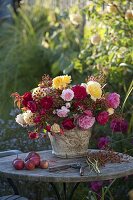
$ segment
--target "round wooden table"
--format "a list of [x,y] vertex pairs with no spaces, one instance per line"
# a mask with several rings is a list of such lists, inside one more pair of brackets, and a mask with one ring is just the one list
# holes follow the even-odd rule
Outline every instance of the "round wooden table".
[[[15,170],[12,165],[12,161],[17,157],[13,155],[14,156],[10,156],[6,157],[0,159],[0,176],[6,178],[12,185],[16,194],[18,194],[19,188],[19,182],[31,182],[31,186],[33,183],[32,189],[35,190],[35,197],[32,197],[32,200],[43,200],[43,189],[45,182],[50,183],[56,194],[58,200],[66,199],[71,200],[75,191],[80,183],[83,182],[106,180],[114,179],[122,177],[133,174],[133,157],[128,156],[128,162],[114,163],[109,163],[104,167],[99,168],[101,172],[102,173],[98,174],[91,170],[91,172],[88,166],[84,170],[84,175],[80,177],[79,169],[68,168],[68,169],[58,171],[54,172],[49,172],[49,169],[44,169],[36,168],[36,169],[32,171],[26,170]],[[86,165],[85,158],[76,158],[66,159],[58,158],[52,154],[51,150],[47,150],[49,151],[43,151],[39,152],[40,155],[42,159],[47,160],[48,160],[50,164],[50,168],[52,166],[58,166],[66,164],[79,163],[81,163],[83,167],[84,166]],[[63,196],[61,196],[61,195],[57,188],[55,183],[63,183]],[[68,196],[67,191],[66,183],[73,183],[73,187]],[[24,159],[26,155],[26,153],[20,154],[20,158]],[[99,150],[88,150],[91,152],[97,151]]]

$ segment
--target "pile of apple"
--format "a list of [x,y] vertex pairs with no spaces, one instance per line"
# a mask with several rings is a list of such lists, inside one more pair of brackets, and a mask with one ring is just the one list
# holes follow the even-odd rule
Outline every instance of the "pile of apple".
[[13,160],[12,164],[15,169],[17,170],[21,170],[25,168],[25,169],[29,170],[33,170],[37,167],[39,167],[43,169],[47,169],[48,167],[48,161],[46,160],[41,160],[41,158],[39,154],[35,152],[29,152],[27,156],[24,159],[24,160],[20,158],[19,159],[17,155],[17,158],[14,160]]

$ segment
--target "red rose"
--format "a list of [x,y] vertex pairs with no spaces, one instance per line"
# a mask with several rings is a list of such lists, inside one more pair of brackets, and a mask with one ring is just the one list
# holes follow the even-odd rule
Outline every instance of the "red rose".
[[86,88],[82,86],[78,85],[74,86],[73,85],[72,89],[74,93],[74,98],[80,100],[82,100],[86,98],[87,96]]
[[31,110],[32,113],[35,113],[37,110],[37,106],[36,102],[32,101],[28,101],[27,106],[28,109]]
[[51,128],[50,124],[49,126],[48,124],[45,129],[49,132],[50,132]]
[[52,97],[46,97],[48,96],[44,97],[40,100],[40,103],[41,107],[45,109],[45,110],[49,110],[52,106],[53,105],[53,101]]
[[74,121],[74,120],[75,119],[71,118],[72,119],[68,118],[66,119],[62,122],[62,124],[63,128],[69,130],[73,129],[74,127],[75,129]]
[[24,106],[27,106],[27,104],[29,101],[33,101],[32,94],[31,92],[28,92],[24,93],[25,94],[21,97],[23,98],[22,103]]
[[108,112],[104,111],[102,112],[100,112],[97,117],[98,118],[96,118],[98,123],[102,125],[104,125],[108,122],[109,118],[109,116]]
[[31,139],[35,139],[39,138],[39,134],[35,132],[29,132],[29,138]]
[[46,113],[47,112],[43,109],[40,110],[40,115],[45,115]]
[[36,116],[38,117],[34,118],[34,123],[38,124],[39,123],[41,122],[41,117],[40,116]]
[[86,109],[87,109],[86,106],[81,103],[82,102],[76,101],[78,102],[74,102],[73,105],[75,109],[79,109],[79,108],[83,110]]

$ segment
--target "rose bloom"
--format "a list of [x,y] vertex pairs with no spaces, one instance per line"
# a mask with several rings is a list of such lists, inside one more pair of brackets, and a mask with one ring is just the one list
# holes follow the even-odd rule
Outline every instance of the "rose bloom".
[[42,107],[43,108],[46,110],[48,110],[52,107],[53,103],[53,100],[51,96],[48,97],[47,95],[46,97],[44,97],[40,100],[40,104]]
[[120,102],[120,95],[116,93],[110,93],[107,97],[106,99],[107,103],[108,106],[115,109],[119,106]]
[[90,117],[92,117],[92,115],[93,115],[91,110],[85,110],[84,113]]
[[34,119],[34,123],[38,124],[39,123],[41,122],[41,116],[36,116]]
[[27,107],[30,111],[31,110],[32,113],[35,113],[37,110],[37,106],[36,102],[32,101],[30,101],[27,103]]
[[23,97],[22,95],[23,99],[22,102],[23,106],[27,106],[27,104],[28,102],[33,100],[32,95],[32,93],[31,92],[28,92],[24,93]]
[[63,128],[69,130],[73,129],[74,128],[75,128],[74,122],[74,118],[69,118],[65,119],[62,123]]
[[65,75],[63,76],[58,76],[53,79],[52,87],[56,89],[61,89],[66,88],[69,83],[71,83],[71,76]]
[[125,120],[120,118],[121,119],[113,119],[111,122],[110,126],[112,130],[112,131],[117,132],[127,132],[128,128],[128,124],[126,120],[125,122]]
[[46,125],[45,129],[49,132],[50,132],[51,126],[50,125]]
[[108,112],[104,111],[103,111],[101,112],[100,112],[96,118],[97,122],[101,125],[105,125],[108,121],[109,120],[109,116]]
[[26,123],[27,124],[33,126],[31,125],[35,125],[34,120],[35,116],[34,112],[33,114],[30,110],[27,110],[27,111],[23,113],[23,116],[24,120]]
[[37,87],[38,88],[34,88],[32,94],[32,98],[36,101],[37,101],[41,98],[45,97],[46,95],[45,88]]
[[104,149],[108,146],[109,142],[109,138],[105,137],[101,137],[100,139],[99,137],[98,144],[98,148],[100,149]]
[[83,115],[81,116],[77,119],[77,123],[79,127],[85,130],[91,128],[93,125],[95,121],[95,117],[91,117],[87,115]]
[[27,125],[24,119],[24,115],[22,114],[18,114],[15,119],[17,123],[21,125],[22,126],[26,126]]
[[29,138],[32,139],[38,139],[39,138],[39,134],[35,132],[29,132]]
[[61,98],[65,101],[71,101],[72,100],[74,96],[74,92],[70,89],[66,89],[62,91]]
[[77,102],[73,102],[73,107],[76,109],[82,109],[82,110],[86,109],[86,106],[81,104],[83,103],[78,101]]
[[87,93],[85,87],[84,87],[80,85],[75,85],[77,86],[73,86],[72,89],[74,93],[74,98],[80,100],[82,100],[86,98],[87,97]]
[[67,117],[69,112],[71,111],[64,106],[62,106],[61,109],[57,109],[57,115],[60,117]]
[[97,99],[101,98],[102,94],[102,90],[101,86],[98,82],[94,81],[89,81],[87,84],[86,90],[88,94],[90,94],[92,99],[96,100]]
[[112,108],[108,108],[107,111],[109,114],[110,115],[114,114],[114,109]]
[[50,131],[54,133],[59,133],[60,131],[60,126],[57,124],[55,123],[51,126]]
[[82,20],[82,16],[78,13],[72,13],[74,14],[70,14],[69,17],[72,24],[77,25],[81,24]]
[[66,108],[70,108],[71,106],[71,104],[70,103],[66,103]]

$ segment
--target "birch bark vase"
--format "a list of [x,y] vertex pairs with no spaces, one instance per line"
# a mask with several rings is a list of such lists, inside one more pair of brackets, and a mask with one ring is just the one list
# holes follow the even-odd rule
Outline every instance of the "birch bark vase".
[[85,156],[87,154],[89,142],[91,135],[91,130],[89,129],[90,130],[71,129],[73,130],[65,131],[64,135],[54,134],[53,136],[50,132],[49,135],[49,137],[51,142],[52,150],[52,154],[56,155],[57,157],[66,158],[72,158]]

